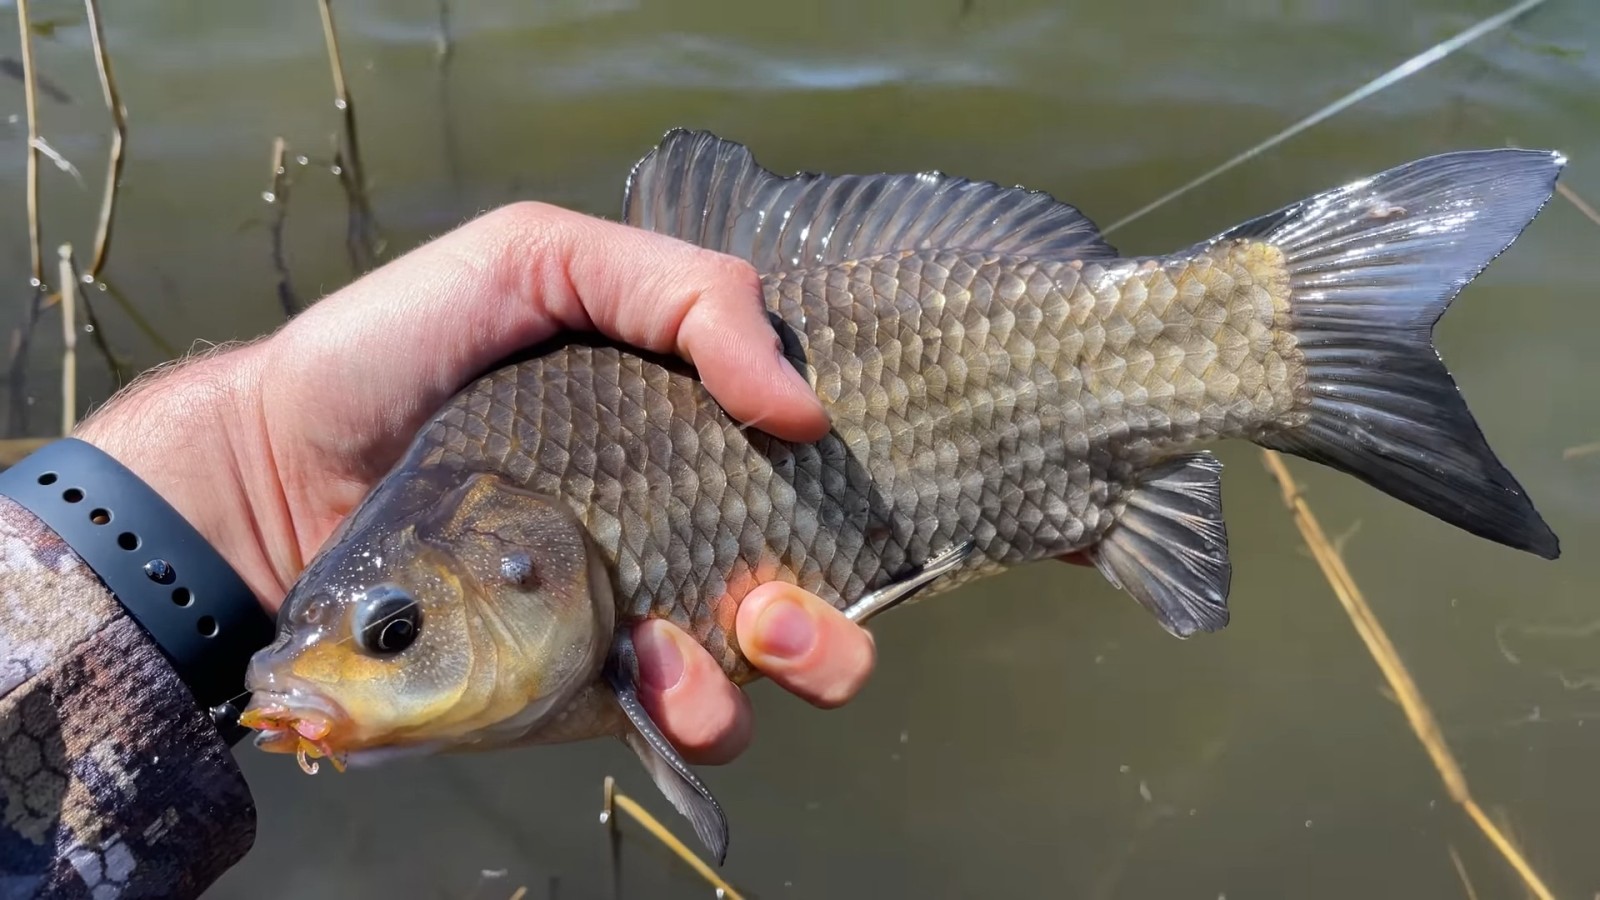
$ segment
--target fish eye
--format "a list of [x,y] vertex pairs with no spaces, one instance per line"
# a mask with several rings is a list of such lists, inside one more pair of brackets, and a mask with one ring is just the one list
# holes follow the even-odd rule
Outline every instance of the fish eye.
[[367,591],[365,599],[357,611],[354,623],[359,642],[364,649],[376,655],[394,655],[408,648],[419,634],[422,623],[422,612],[419,604],[406,592],[392,585],[380,585]]
[[530,587],[535,575],[533,561],[527,553],[517,552],[504,557],[501,562],[501,575],[508,583]]

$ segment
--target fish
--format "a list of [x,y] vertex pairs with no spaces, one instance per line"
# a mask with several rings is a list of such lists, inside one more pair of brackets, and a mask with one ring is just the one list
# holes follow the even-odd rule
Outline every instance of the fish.
[[1215,443],[1239,439],[1328,466],[1478,538],[1554,561],[1560,541],[1487,442],[1433,342],[1433,327],[1456,296],[1519,238],[1550,198],[1566,158],[1553,150],[1467,149],[1418,159],[1310,196],[1166,255],[1122,256],[1084,213],[1045,192],[940,173],[780,175],[760,165],[746,146],[708,132],[674,128],[628,173],[621,221],[745,259],[754,266],[785,357],[814,387],[832,419],[831,432],[813,443],[785,442],[731,419],[682,360],[632,349],[591,333],[564,334],[495,367],[460,391],[426,423],[400,460],[354,509],[287,592],[273,642],[250,660],[244,716],[261,749],[357,766],[407,756],[620,737],[720,865],[731,833],[721,804],[641,707],[631,626],[660,617],[692,634],[737,685],[757,679],[733,628],[740,600],[759,583],[786,580],[818,595],[859,621],[1023,564],[1063,557],[1086,561],[1178,639],[1225,628],[1232,571]]

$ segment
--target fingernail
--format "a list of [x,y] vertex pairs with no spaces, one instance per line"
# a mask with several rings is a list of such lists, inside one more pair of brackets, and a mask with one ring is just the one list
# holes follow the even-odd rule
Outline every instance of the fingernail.
[[797,602],[788,598],[780,598],[771,602],[767,609],[762,612],[756,623],[757,641],[760,650],[769,655],[783,659],[797,659],[809,652],[816,640],[816,627],[808,611]]
[[666,630],[670,627],[665,623],[653,620],[643,624],[635,631],[634,640],[638,654],[641,680],[646,689],[656,692],[664,692],[676,686],[682,679],[685,667],[685,661],[681,650],[674,639]]
[[[787,376],[798,389],[810,396],[817,407],[823,411],[824,415],[828,415],[828,411],[817,394],[816,390],[801,371],[794,364],[785,353],[780,340],[777,350],[778,361],[783,370],[787,372]],[[829,418],[831,422],[831,414]]]

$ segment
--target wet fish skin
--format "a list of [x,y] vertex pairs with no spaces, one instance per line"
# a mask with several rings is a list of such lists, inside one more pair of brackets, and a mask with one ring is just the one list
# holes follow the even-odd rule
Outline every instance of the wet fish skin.
[[[1174,260],[1038,261],[970,251],[915,251],[766,277],[766,298],[792,339],[793,359],[812,380],[835,425],[817,444],[793,446],[731,421],[688,370],[653,364],[625,349],[580,339],[479,380],[421,436],[412,464],[421,469],[488,468],[537,493],[568,498],[613,566],[624,618],[665,617],[694,635],[737,680],[750,676],[731,629],[738,600],[761,580],[791,580],[840,607],[957,540],[972,536],[979,552],[963,571],[932,586],[925,596],[1009,566],[1094,546],[1116,519],[1139,472],[1171,451],[1291,418],[1295,390],[1305,374],[1286,329],[1281,255],[1262,243],[1238,242]],[[1139,409],[1140,427],[1127,423],[1128,408]]]
[[[1168,256],[1121,258],[1079,212],[1044,195],[942,176],[776,176],[757,167],[743,147],[706,135],[675,131],[632,173],[625,221],[751,260],[789,358],[810,379],[833,417],[834,431],[817,443],[792,445],[731,421],[682,362],[571,334],[480,378],[444,407],[293,587],[280,615],[280,639],[251,662],[252,709],[264,724],[316,717],[350,751],[453,750],[620,735],[720,861],[728,835],[722,810],[637,704],[629,625],[650,615],[674,621],[707,647],[737,682],[754,677],[733,635],[738,600],[764,580],[791,580],[843,608],[869,591],[907,579],[948,544],[972,541],[972,557],[922,596],[1019,564],[1079,550],[1179,637],[1225,626],[1231,572],[1214,441],[1241,438],[1333,466],[1462,529],[1548,559],[1560,554],[1557,539],[1487,444],[1432,345],[1431,329],[1457,292],[1518,237],[1551,195],[1563,158],[1530,150],[1475,151],[1423,159],[1306,199]],[[410,648],[382,654],[359,641],[372,596],[412,598],[419,636]]]

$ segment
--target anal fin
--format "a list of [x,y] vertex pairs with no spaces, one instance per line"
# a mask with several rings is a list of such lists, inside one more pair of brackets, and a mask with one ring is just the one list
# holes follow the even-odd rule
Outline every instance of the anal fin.
[[1126,509],[1099,544],[1087,551],[1090,558],[1111,584],[1129,593],[1172,634],[1184,639],[1200,631],[1218,631],[1230,621],[1227,600],[1231,577],[1226,527],[1221,506],[1221,462],[1208,452],[1173,457],[1145,473],[1127,499]]
[[690,823],[697,836],[719,866],[725,861],[729,840],[729,827],[721,806],[706,786],[661,732],[639,700],[637,688],[638,666],[636,654],[630,638],[625,634],[620,635],[603,672],[621,707],[634,729],[624,735],[623,740],[637,755],[659,790]]

